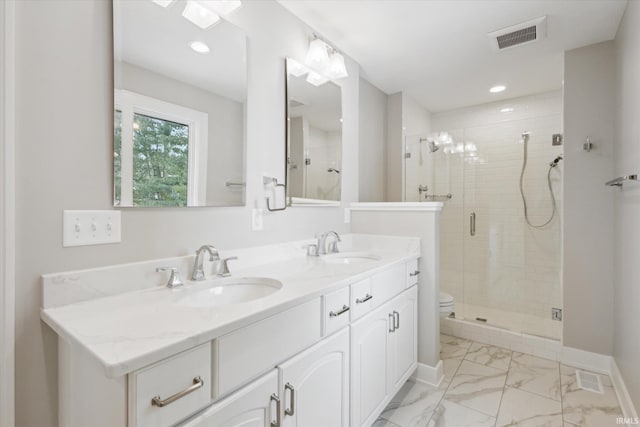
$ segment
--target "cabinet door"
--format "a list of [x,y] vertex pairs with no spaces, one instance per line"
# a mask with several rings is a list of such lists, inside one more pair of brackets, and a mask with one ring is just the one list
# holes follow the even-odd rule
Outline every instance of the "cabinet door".
[[386,404],[389,386],[387,387],[388,376],[386,374],[388,363],[387,343],[390,323],[389,307],[385,304],[351,325],[351,427],[369,426],[373,423]]
[[183,423],[179,427],[270,427],[272,421],[276,420],[278,406],[272,395],[276,395],[278,388],[278,374],[276,368],[274,370],[246,386]]
[[283,398],[283,427],[349,427],[349,328],[343,330],[317,344],[299,355],[279,366],[280,376],[280,394]]
[[413,372],[417,366],[417,286],[410,289],[391,302],[390,307],[391,312],[394,323],[392,327],[393,332],[389,336],[389,343],[388,347],[389,355],[389,367],[387,371],[389,375],[390,394],[395,394]]

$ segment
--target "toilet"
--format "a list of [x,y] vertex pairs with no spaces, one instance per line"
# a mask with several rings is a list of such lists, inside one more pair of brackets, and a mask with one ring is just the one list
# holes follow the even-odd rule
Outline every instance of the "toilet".
[[440,317],[443,318],[447,317],[454,312],[454,300],[453,296],[449,294],[444,292],[440,292]]

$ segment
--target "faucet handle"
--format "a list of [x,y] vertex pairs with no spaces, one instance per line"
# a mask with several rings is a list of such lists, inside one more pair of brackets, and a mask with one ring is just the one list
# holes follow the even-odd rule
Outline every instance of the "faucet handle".
[[226,277],[231,275],[230,271],[228,267],[228,261],[235,260],[239,259],[236,255],[232,257],[222,258],[218,260],[216,275],[220,277]]
[[170,288],[173,288],[181,286],[184,284],[181,280],[179,276],[179,272],[177,267],[158,267],[157,269],[156,267],[156,272],[170,271],[171,273],[168,281],[166,286]]
[[301,246],[303,247],[301,248],[306,249],[306,255],[310,257],[315,257],[319,255],[318,250],[318,245],[316,244],[309,244]]

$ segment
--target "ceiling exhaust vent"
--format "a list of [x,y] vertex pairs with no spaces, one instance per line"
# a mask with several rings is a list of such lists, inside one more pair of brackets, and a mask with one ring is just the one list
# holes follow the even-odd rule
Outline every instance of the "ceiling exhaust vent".
[[495,51],[500,51],[525,44],[534,42],[546,37],[546,15],[539,18],[492,32],[488,34],[489,40],[492,47]]

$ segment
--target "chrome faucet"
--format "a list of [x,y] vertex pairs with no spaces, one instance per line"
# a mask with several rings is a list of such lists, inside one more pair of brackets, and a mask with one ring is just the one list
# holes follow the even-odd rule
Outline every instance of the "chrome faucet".
[[210,245],[203,245],[196,251],[194,264],[191,279],[200,281],[205,279],[205,276],[203,268],[203,252],[209,252],[209,261],[219,261],[220,259],[218,251],[214,246]]
[[[339,252],[337,245],[341,241],[340,237],[337,232],[333,231],[329,231],[319,236],[317,242],[317,251],[318,255],[323,255],[329,253],[335,253]],[[328,251],[326,247],[327,241],[329,237],[334,237],[334,241],[333,241],[330,246]]]

